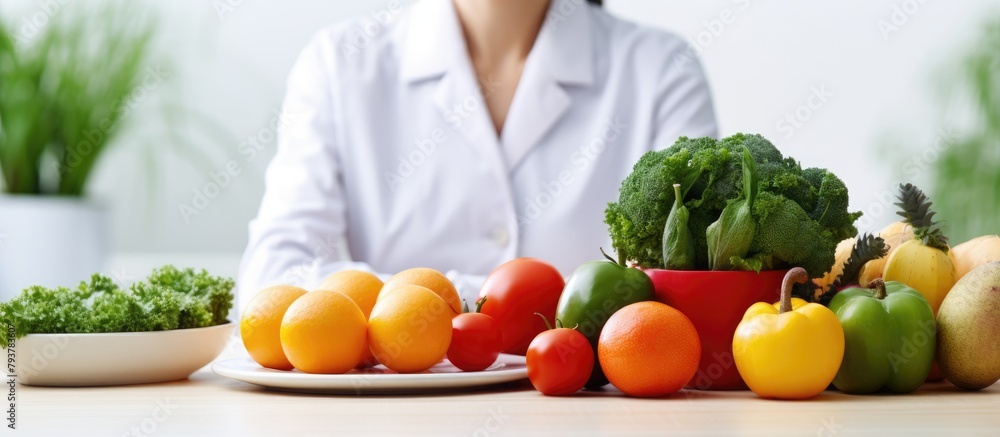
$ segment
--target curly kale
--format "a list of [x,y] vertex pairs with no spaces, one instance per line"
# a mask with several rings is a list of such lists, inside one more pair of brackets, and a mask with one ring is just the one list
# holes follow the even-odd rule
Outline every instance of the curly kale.
[[[93,333],[157,331],[203,327],[227,323],[227,316],[233,304],[233,279],[210,276],[206,270],[178,269],[171,265],[155,270],[145,281],[133,283],[125,289],[106,276],[94,274],[89,281],[83,281],[73,288],[61,287],[50,289],[39,286],[29,287],[8,302],[0,303],[0,318],[6,325],[14,327],[15,338],[34,333]],[[7,328],[1,334],[4,347],[11,341]]]
[[838,241],[858,233],[853,224],[862,214],[848,211],[848,191],[842,180],[828,170],[817,168],[804,169],[793,158],[784,156],[772,143],[762,136],[753,134],[737,134],[720,140],[682,137],[668,149],[649,152],[638,161],[620,188],[618,201],[609,204],[605,216],[615,248],[644,268],[660,268],[664,266],[662,243],[665,222],[674,201],[672,183],[682,184],[683,202],[690,214],[688,225],[696,251],[696,269],[709,269],[707,227],[717,221],[728,202],[738,199],[744,190],[740,151],[745,147],[757,165],[759,195],[752,208],[757,222],[754,240],[746,256],[732,261],[736,268],[752,270],[801,266],[813,277],[821,276],[834,261],[834,249]]

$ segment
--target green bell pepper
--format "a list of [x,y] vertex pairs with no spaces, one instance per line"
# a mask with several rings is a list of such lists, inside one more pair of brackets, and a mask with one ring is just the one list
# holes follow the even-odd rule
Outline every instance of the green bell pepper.
[[885,282],[879,279],[869,284],[873,289],[849,288],[836,293],[828,306],[837,316],[843,327],[845,338],[845,353],[840,369],[833,382],[834,386],[845,393],[858,394],[873,393],[883,388],[896,393],[908,393],[917,389],[927,378],[934,359],[936,340],[936,322],[929,303],[920,293],[900,282],[893,281]]
[[565,327],[573,327],[586,336],[592,347],[595,354],[595,363],[591,376],[586,385],[587,388],[596,388],[606,385],[608,381],[604,374],[596,357],[599,335],[609,317],[623,307],[636,302],[653,300],[655,296],[651,280],[642,270],[625,266],[624,263],[615,262],[605,255],[611,261],[593,261],[584,263],[577,268],[566,284],[558,302],[556,317]]

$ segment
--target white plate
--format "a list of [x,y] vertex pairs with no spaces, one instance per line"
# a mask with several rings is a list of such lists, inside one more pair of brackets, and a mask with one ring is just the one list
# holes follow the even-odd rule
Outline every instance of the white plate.
[[306,374],[296,370],[286,371],[263,368],[247,357],[222,360],[212,364],[212,370],[220,375],[245,382],[279,390],[289,391],[349,394],[380,393],[427,393],[451,389],[485,386],[527,379],[526,359],[521,356],[501,354],[493,365],[486,370],[475,372],[463,372],[445,360],[423,373],[400,374],[387,369],[382,365],[363,370],[353,370],[345,374]]
[[18,382],[27,385],[50,386],[104,386],[164,382],[187,378],[190,374],[214,360],[226,345],[235,324],[229,323],[210,327],[148,332],[85,334],[30,334],[16,341],[14,350],[16,354],[16,373]]

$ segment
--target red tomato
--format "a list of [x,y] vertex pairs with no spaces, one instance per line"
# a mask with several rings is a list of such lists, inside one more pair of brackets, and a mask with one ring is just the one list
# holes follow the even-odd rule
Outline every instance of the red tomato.
[[499,326],[491,316],[480,313],[464,313],[452,318],[453,332],[451,342],[447,352],[448,359],[455,366],[464,371],[480,371],[486,369],[495,362],[501,350],[503,341]]
[[501,265],[491,272],[484,282],[479,298],[488,297],[480,312],[493,317],[499,325],[503,335],[503,352],[524,356],[533,338],[546,329],[542,319],[533,314],[537,312],[542,314],[549,320],[554,320],[559,297],[565,285],[565,281],[559,271],[549,263],[534,258],[517,258]]
[[573,394],[582,389],[591,376],[595,361],[593,349],[586,337],[578,331],[568,328],[557,328],[540,333],[530,344],[526,356],[528,376],[533,386],[544,395],[556,396]]

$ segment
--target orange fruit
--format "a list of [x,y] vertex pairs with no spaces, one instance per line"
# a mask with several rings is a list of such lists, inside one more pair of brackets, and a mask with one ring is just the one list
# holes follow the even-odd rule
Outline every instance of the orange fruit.
[[660,302],[647,301],[631,304],[614,313],[608,320],[601,332],[598,343],[598,359],[608,380],[621,391],[631,396],[648,397],[661,396],[676,392],[685,386],[696,373],[701,355],[701,346],[698,334],[692,322],[678,310]]
[[308,292],[298,287],[283,285],[279,285],[264,289],[256,294],[245,307],[240,322],[240,334],[245,347],[252,359],[262,366],[280,370],[291,370],[293,367],[282,350],[280,339],[280,329],[281,321],[286,311],[293,302]]
[[370,316],[371,311],[375,304],[378,295],[384,284],[375,274],[369,272],[357,270],[343,270],[334,273],[325,278],[315,290],[327,290],[339,292],[350,298],[357,304],[364,314],[366,319]]
[[445,275],[438,271],[430,268],[412,268],[399,272],[388,280],[383,287],[378,299],[391,290],[401,285],[416,285],[424,287],[435,293],[441,298],[451,307],[454,312],[452,316],[459,315],[462,311],[462,305],[457,291],[453,284]]
[[280,336],[282,348],[290,363],[301,372],[331,374],[344,373],[354,368],[367,354],[367,324],[363,313],[355,302],[341,293],[327,290],[320,290],[306,294],[295,301],[286,311],[281,323]]
[[447,303],[436,294],[425,287],[413,285],[398,285],[391,293],[381,294],[372,312],[368,325],[369,344],[372,352],[377,360],[391,370],[402,373],[412,373],[424,371],[441,361],[445,356],[451,341],[452,331],[452,312]]
[[[357,270],[342,270],[327,276],[316,289],[321,290],[329,290],[339,292],[352,299],[359,307],[367,320],[370,316],[373,307],[384,284],[375,274],[369,272]],[[374,366],[378,364],[369,351],[358,366],[359,368]]]

